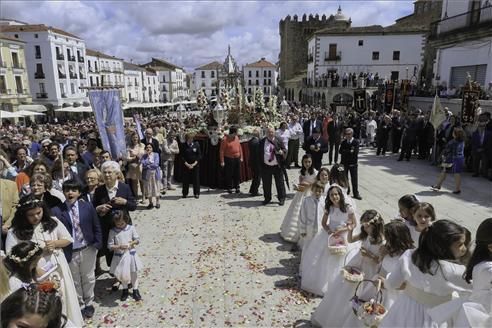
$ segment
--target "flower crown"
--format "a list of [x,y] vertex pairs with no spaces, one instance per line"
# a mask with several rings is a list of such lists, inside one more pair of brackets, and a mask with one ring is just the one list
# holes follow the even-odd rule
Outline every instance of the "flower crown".
[[41,250],[41,247],[37,244],[35,243],[33,249],[27,253],[25,257],[21,258],[10,253],[7,257],[16,263],[20,264],[28,261],[40,250]]
[[31,292],[37,291],[47,293],[58,292],[60,285],[56,282],[47,280],[39,283],[25,284],[21,285],[26,291]]
[[343,172],[344,171],[344,167],[342,166],[338,166],[337,169],[339,172]]
[[38,205],[38,203],[40,207],[43,202],[44,201],[37,199],[33,199],[20,203],[18,203],[16,207],[19,208],[31,205]]

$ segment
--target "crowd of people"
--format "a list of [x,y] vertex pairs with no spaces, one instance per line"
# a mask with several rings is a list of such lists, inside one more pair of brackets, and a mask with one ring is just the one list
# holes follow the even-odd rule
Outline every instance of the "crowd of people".
[[[492,135],[490,113],[479,114],[476,127],[461,127],[457,118],[450,113],[435,133],[428,114],[416,111],[403,115],[399,112],[358,114],[352,111],[334,113],[318,108],[294,105],[278,127],[269,125],[255,128],[248,141],[249,159],[244,157],[238,128],[231,125],[219,145],[219,164],[223,168],[225,192],[240,193],[240,165],[247,165],[252,173],[251,196],[258,196],[262,184],[264,206],[272,202],[272,179],[275,183],[279,205],[285,205],[287,170],[292,167],[300,169],[299,178],[292,186],[296,193],[289,206],[280,229],[283,239],[298,244],[303,253],[300,267],[301,289],[325,297],[313,316],[313,322],[322,326],[355,326],[362,323],[354,319],[347,304],[333,307],[331,301],[336,295],[349,301],[357,285],[344,278],[360,276],[371,279],[371,286],[361,286],[361,294],[383,293],[386,314],[380,326],[401,324],[403,308],[409,308],[406,326],[421,326],[450,319],[433,315],[427,309],[446,302],[453,291],[469,293],[472,274],[479,277],[476,289],[483,289],[483,277],[491,274],[490,259],[492,241],[486,231],[490,231],[490,220],[484,222],[477,232],[477,248],[470,258],[470,232],[451,221],[438,220],[431,204],[419,202],[412,194],[402,197],[398,203],[401,219],[387,223],[376,210],[368,210],[358,217],[356,201],[362,199],[358,185],[358,155],[361,147],[374,147],[377,155],[385,156],[387,152],[400,153],[398,160],[410,160],[415,153],[417,158],[439,161],[444,170],[433,188],[439,190],[447,173],[454,173],[456,181],[455,193],[461,192],[459,175],[467,166],[474,170],[474,176],[490,174],[492,160]],[[60,305],[58,314],[39,306],[19,308],[17,314],[4,317],[15,321],[30,311],[38,314],[46,320],[78,327],[94,316],[94,292],[96,277],[103,273],[100,263],[102,256],[114,280],[113,291],[121,290],[120,299],[143,300],[138,288],[138,272],[143,268],[138,256],[139,236],[129,215],[139,204],[147,204],[147,209],[160,208],[160,199],[170,190],[174,190],[173,173],[175,163],[183,164],[181,194],[187,198],[191,182],[195,199],[200,197],[200,164],[204,153],[190,128],[196,128],[200,118],[192,113],[184,121],[167,114],[141,118],[141,131],[133,121],[126,124],[127,154],[126,158],[114,158],[101,144],[94,121],[88,120],[26,126],[4,123],[0,129],[0,168],[2,244],[1,280],[2,327],[4,310],[13,299],[46,300]],[[329,169],[323,165],[324,153],[328,156]],[[433,296],[432,305],[421,300]],[[461,280],[461,275],[466,271],[467,280]],[[305,154],[299,159],[301,147]]]

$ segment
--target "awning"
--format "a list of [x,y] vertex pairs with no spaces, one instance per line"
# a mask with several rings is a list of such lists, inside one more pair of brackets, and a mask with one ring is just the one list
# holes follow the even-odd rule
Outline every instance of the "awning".
[[82,106],[76,107],[68,106],[70,107],[65,107],[57,109],[55,109],[55,112],[64,112],[77,113],[88,112],[92,112],[92,107],[90,106]]
[[0,119],[11,118],[17,118],[24,117],[16,112],[11,112],[0,110]]
[[24,110],[36,112],[46,112],[47,110],[47,109],[44,105],[36,104],[27,104],[25,105],[19,105],[18,108],[20,110]]
[[172,106],[175,104],[171,103],[126,103],[128,104],[123,104],[122,107],[123,109],[140,108],[144,108],[163,107]]
[[26,110],[20,110],[16,112],[18,114],[24,116],[44,116],[45,114],[37,112],[30,111]]

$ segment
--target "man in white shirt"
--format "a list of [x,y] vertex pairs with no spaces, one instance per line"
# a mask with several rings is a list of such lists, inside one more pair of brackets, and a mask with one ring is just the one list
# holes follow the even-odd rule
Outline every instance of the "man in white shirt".
[[303,130],[301,125],[299,122],[299,118],[297,115],[293,115],[289,124],[288,128],[290,132],[290,135],[287,148],[288,150],[286,162],[286,168],[289,168],[293,161],[296,168],[300,168],[298,161],[298,156],[300,144],[300,139],[303,134]]

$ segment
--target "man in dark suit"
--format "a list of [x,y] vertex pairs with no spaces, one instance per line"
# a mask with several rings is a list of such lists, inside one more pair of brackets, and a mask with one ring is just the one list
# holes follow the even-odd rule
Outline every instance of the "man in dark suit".
[[258,190],[260,185],[261,173],[261,168],[262,158],[260,157],[259,144],[260,140],[259,139],[259,131],[257,127],[253,132],[253,137],[249,140],[248,144],[249,150],[249,162],[248,164],[251,170],[253,176],[252,181],[249,192],[253,196],[258,196]]
[[341,163],[344,167],[344,171],[348,179],[348,173],[350,173],[350,178],[352,186],[353,198],[361,200],[362,199],[359,193],[358,188],[358,161],[359,145],[359,141],[353,137],[354,132],[352,128],[345,129],[344,138],[340,146]]
[[304,136],[304,140],[307,140],[309,136],[311,136],[313,132],[313,130],[317,128],[318,128],[320,132],[322,129],[322,123],[321,121],[317,119],[316,113],[312,112],[310,120],[304,122],[303,127]]
[[329,165],[332,165],[333,153],[335,153],[334,162],[337,163],[338,159],[339,149],[341,140],[342,130],[343,123],[339,119],[338,114],[335,113],[332,118],[327,127],[328,131],[329,149]]
[[198,142],[194,141],[194,135],[188,132],[185,136],[186,142],[181,144],[180,154],[183,158],[185,167],[183,173],[182,180],[182,194],[184,199],[188,196],[189,186],[190,181],[192,182],[193,186],[194,197],[198,199],[200,194],[199,167],[199,162],[202,157],[200,146]]
[[403,123],[398,110],[394,110],[393,112],[392,119],[392,127],[391,131],[392,145],[392,153],[398,153],[400,148],[401,141],[403,129]]
[[161,149],[161,148],[157,139],[153,137],[153,131],[151,128],[147,128],[145,131],[145,138],[140,141],[145,145],[150,144],[152,144],[154,151],[158,153],[160,159]]
[[314,168],[319,171],[322,165],[322,158],[324,153],[328,152],[328,145],[326,141],[321,137],[321,131],[316,128],[313,133],[304,143],[303,148],[307,153],[311,155],[313,163]]
[[95,269],[97,257],[97,251],[102,247],[102,235],[101,228],[97,214],[92,204],[79,199],[81,194],[82,186],[74,179],[63,182],[63,193],[67,201],[52,210],[52,214],[58,218],[65,226],[70,234],[73,238],[73,243],[63,248],[64,253],[70,268],[82,313],[84,317],[89,318],[93,317],[94,313],[94,308],[92,304],[94,297],[94,289],[96,280],[95,273]]
[[258,150],[259,154],[258,155],[262,164],[261,171],[264,196],[263,204],[266,205],[271,202],[272,193],[271,195],[272,175],[274,178],[279,201],[279,205],[284,205],[286,196],[283,173],[284,167],[283,167],[287,152],[283,143],[283,142],[275,137],[275,129],[270,126],[267,130],[267,136],[260,140]]
[[98,256],[105,256],[107,265],[110,266],[112,258],[112,252],[107,247],[109,231],[113,225],[112,221],[111,212],[113,210],[120,210],[128,212],[136,210],[136,201],[130,187],[126,184],[118,181],[118,175],[120,171],[120,167],[118,163],[114,161],[106,161],[101,166],[101,171],[103,175],[104,185],[97,187],[94,193],[93,204],[99,217],[101,225],[103,244],[99,253]]
[[65,160],[69,166],[71,171],[73,172],[77,179],[77,182],[81,184],[83,188],[85,185],[85,174],[89,168],[86,164],[79,160],[79,157],[76,148],[72,146],[66,146],[63,150],[63,155]]
[[488,117],[482,114],[478,118],[478,126],[476,130],[472,133],[471,140],[471,145],[473,165],[473,177],[478,177],[481,173],[487,176],[488,174],[488,156],[487,147],[490,143],[490,139],[492,139],[492,132],[486,129],[488,122]]

